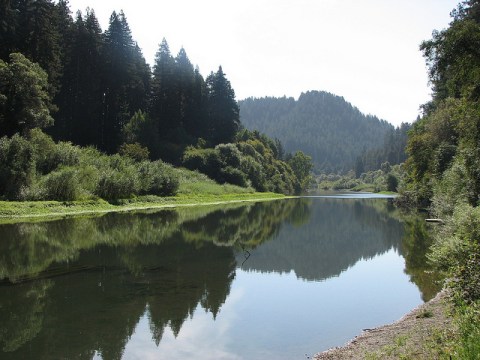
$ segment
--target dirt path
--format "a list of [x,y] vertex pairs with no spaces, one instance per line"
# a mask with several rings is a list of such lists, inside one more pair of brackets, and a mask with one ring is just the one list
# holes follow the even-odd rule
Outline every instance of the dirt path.
[[397,322],[377,328],[365,331],[343,347],[331,349],[316,355],[313,359],[318,360],[359,359],[434,359],[438,358],[435,352],[435,337],[452,328],[451,319],[446,315],[448,308],[445,290],[430,301],[413,310]]

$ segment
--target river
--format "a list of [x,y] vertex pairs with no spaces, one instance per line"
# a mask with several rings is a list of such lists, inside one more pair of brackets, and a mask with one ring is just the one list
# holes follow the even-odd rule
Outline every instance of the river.
[[392,204],[391,199],[367,195],[336,194],[238,205],[204,206],[181,209],[71,218],[50,221],[0,225],[0,359],[7,359],[300,359],[305,359],[320,351],[343,344],[366,328],[371,328],[394,321],[413,308],[434,296],[439,287],[425,262],[425,251],[429,244],[428,231],[422,217],[401,214]]

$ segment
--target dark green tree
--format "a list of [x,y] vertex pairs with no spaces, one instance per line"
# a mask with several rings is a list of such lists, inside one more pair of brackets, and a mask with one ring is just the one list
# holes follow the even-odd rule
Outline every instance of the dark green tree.
[[307,189],[311,179],[311,172],[313,168],[312,159],[311,157],[306,155],[302,151],[298,151],[288,160],[288,164],[289,164],[298,180],[300,188],[296,190],[298,192],[303,189]]
[[121,140],[121,130],[123,126],[137,110],[145,110],[146,103],[149,87],[149,69],[144,60],[137,45],[134,41],[124,13],[122,11],[118,14],[114,11],[110,18],[109,27],[105,34],[105,44],[103,48],[105,59],[103,71],[104,75],[103,90],[104,97],[102,114],[101,139],[100,147],[108,152],[113,152],[117,150]]
[[15,8],[14,8],[11,0],[5,0],[0,2],[0,44],[3,44],[0,47],[0,59],[8,60],[9,54],[16,51],[15,41],[16,39],[17,18]]
[[60,85],[59,83],[62,72],[62,65],[63,51],[60,31],[59,27],[60,13],[52,0],[19,0],[14,2],[16,15],[15,41],[14,50],[23,53],[26,57],[35,62],[39,63],[42,68],[46,71],[49,77],[50,89],[50,94],[53,95],[58,91]]
[[103,71],[103,59],[102,55],[103,37],[99,23],[93,11],[88,9],[84,18],[81,13],[77,13],[76,20],[73,26],[72,37],[62,79],[62,87],[56,99],[59,111],[55,116],[55,126],[51,132],[57,139],[68,140],[80,145],[100,145],[102,130],[104,94],[102,85]]
[[176,66],[175,60],[172,56],[166,39],[163,39],[156,54],[153,70],[151,105],[150,113],[153,119],[157,124],[159,135],[164,140],[169,138],[178,126],[179,114],[177,91]]
[[10,63],[6,63],[0,59],[0,136],[6,135],[10,136],[18,132],[24,134],[30,129],[38,127],[43,128],[53,125],[53,119],[50,114],[51,104],[51,100],[48,91],[48,75],[38,64],[33,63],[20,53],[12,53],[10,56]]
[[207,90],[209,126],[210,135],[208,139],[213,144],[227,143],[232,141],[240,127],[239,108],[235,98],[235,93],[224,73],[221,66],[220,66],[217,72],[209,75],[206,80]]

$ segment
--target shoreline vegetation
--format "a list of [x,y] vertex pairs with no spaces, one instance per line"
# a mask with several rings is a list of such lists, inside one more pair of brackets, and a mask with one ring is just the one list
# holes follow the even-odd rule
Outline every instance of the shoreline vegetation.
[[125,212],[164,209],[182,207],[204,206],[245,202],[273,201],[274,200],[290,198],[284,195],[275,193],[269,193],[250,192],[244,193],[202,194],[191,195],[181,194],[176,196],[166,197],[154,197],[130,199],[111,203],[101,199],[84,201],[0,201],[0,224],[22,222],[32,220],[39,221],[55,218],[60,218],[74,216],[102,214],[114,212]]

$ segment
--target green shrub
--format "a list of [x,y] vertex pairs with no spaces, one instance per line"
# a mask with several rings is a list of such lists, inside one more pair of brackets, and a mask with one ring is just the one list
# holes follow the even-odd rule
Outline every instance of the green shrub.
[[21,200],[23,193],[28,192],[28,188],[33,184],[35,173],[35,156],[33,146],[24,138],[17,134],[10,138],[4,137],[0,139],[0,195],[9,200]]
[[231,144],[220,144],[215,147],[215,149],[219,154],[220,159],[225,165],[237,168],[240,166],[242,154],[239,150],[235,145],[230,143]]
[[62,168],[49,174],[43,178],[41,184],[43,201],[44,200],[71,201],[80,199],[81,189],[76,170],[72,168]]
[[478,274],[478,263],[480,259],[480,208],[475,208],[466,204],[459,204],[455,209],[452,217],[446,221],[446,224],[436,235],[430,258],[439,269],[447,272],[450,277],[456,280],[451,283],[452,286],[461,297],[462,301],[469,303],[475,301],[480,300],[480,277]]
[[247,177],[250,181],[252,186],[258,191],[267,191],[267,182],[264,170],[261,164],[256,161],[253,157],[249,156],[244,156],[242,159],[241,166],[242,172],[246,174]]
[[386,180],[387,186],[387,191],[395,192],[397,191],[399,182],[397,177],[394,174],[390,173],[387,176]]
[[147,160],[149,157],[149,151],[146,147],[142,147],[138,142],[134,143],[126,143],[122,144],[119,150],[119,154],[123,156],[129,157],[135,161],[139,162]]
[[102,173],[100,175],[95,191],[95,195],[107,200],[114,200],[128,198],[139,193],[139,182],[136,174],[134,168],[125,168],[120,171],[116,169],[107,169]]
[[249,185],[248,183],[247,176],[240,170],[231,166],[227,166],[221,170],[222,172],[222,176],[225,182],[243,187],[247,187]]
[[177,193],[179,186],[179,177],[171,166],[166,164],[161,161],[157,161],[153,162],[145,162],[139,165],[138,169],[140,174],[141,192],[143,194],[150,194],[162,196],[172,196]]
[[206,165],[206,153],[205,149],[187,148],[184,154],[182,164],[187,168],[191,170],[197,170],[202,172]]
[[463,305],[457,309],[458,325],[460,337],[460,340],[456,347],[455,351],[459,359],[470,360],[477,360],[480,353],[480,303],[477,302],[468,306]]

